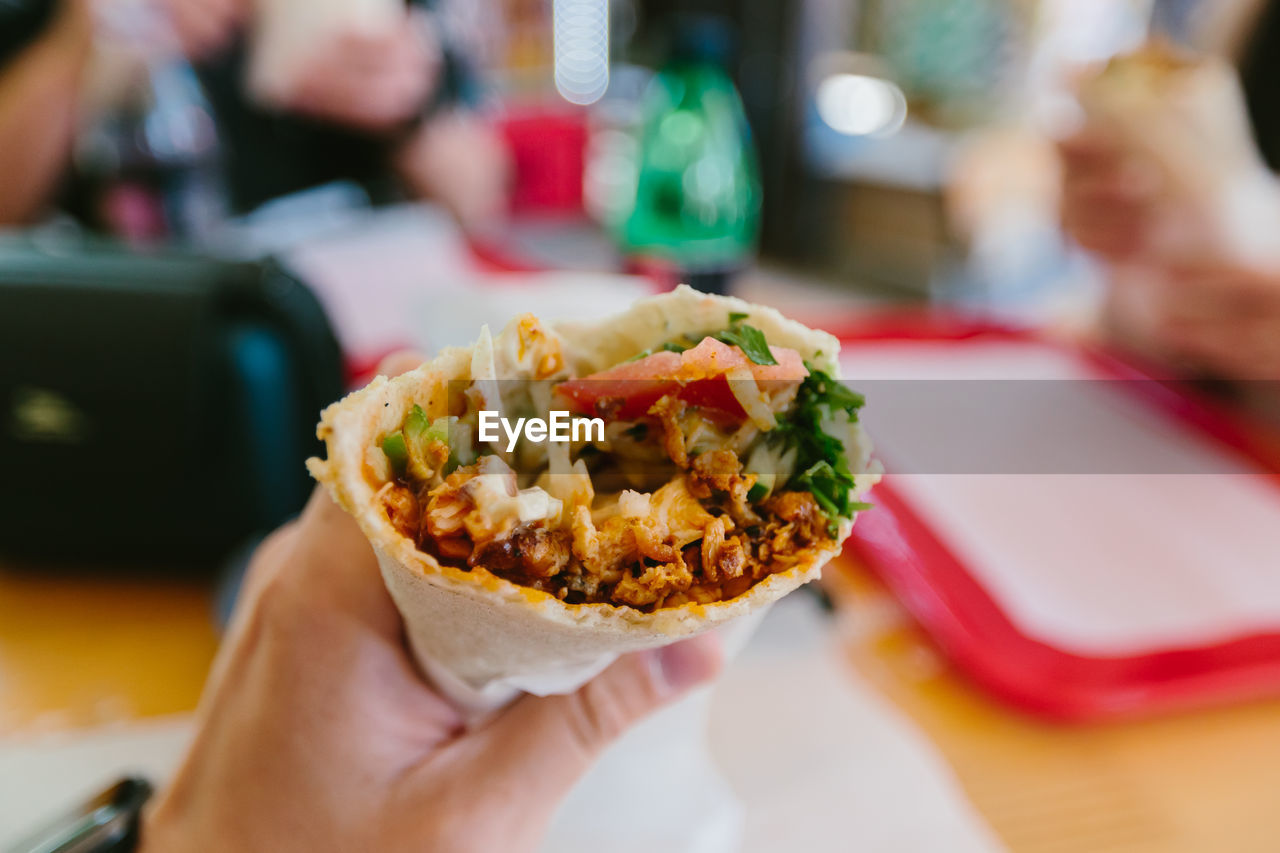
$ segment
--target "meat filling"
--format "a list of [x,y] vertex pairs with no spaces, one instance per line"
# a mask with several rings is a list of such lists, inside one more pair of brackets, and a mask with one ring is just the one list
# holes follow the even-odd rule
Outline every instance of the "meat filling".
[[575,505],[562,526],[550,526],[543,520],[498,527],[485,520],[468,484],[477,476],[480,465],[459,468],[433,489],[414,490],[412,484],[399,480],[386,484],[379,495],[395,528],[444,563],[468,570],[480,567],[507,580],[551,594],[568,603],[608,603],[648,611],[692,602],[709,603],[736,597],[767,576],[793,567],[812,549],[830,544],[826,518],[810,493],[785,490],[753,507],[746,498],[755,477],[743,474],[740,462],[732,450],[713,450],[690,458],[687,470],[656,491],[648,497],[647,512],[630,515],[619,512],[596,519],[588,505]]
[[[604,434],[574,448],[529,457],[530,446],[514,444],[494,454],[473,446],[467,404],[445,416],[437,406],[411,406],[401,429],[379,438],[392,478],[377,495],[393,528],[445,564],[464,571],[483,571],[572,603],[604,603],[647,611],[691,603],[711,603],[737,597],[770,575],[788,570],[832,544],[834,512],[847,518],[852,479],[838,441],[830,436],[813,448],[796,440],[796,430],[812,430],[842,414],[854,419],[860,399],[805,362],[797,350],[768,345],[761,330],[742,322],[747,315],[730,313],[726,330],[667,342],[662,348],[586,377],[558,382],[549,391],[581,413],[608,420]],[[561,356],[536,358],[520,349],[521,364],[540,378],[561,370]],[[532,317],[520,331],[535,356],[540,337]],[[820,494],[822,505],[810,491],[785,490],[788,481]],[[541,408],[546,401],[530,399],[511,405]],[[524,466],[523,489],[513,465]]]

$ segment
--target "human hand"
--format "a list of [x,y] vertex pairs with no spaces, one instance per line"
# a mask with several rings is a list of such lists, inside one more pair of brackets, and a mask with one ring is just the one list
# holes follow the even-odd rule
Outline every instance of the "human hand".
[[389,131],[416,117],[436,82],[441,56],[439,42],[420,14],[410,12],[403,25],[381,33],[347,31],[339,34],[317,48],[288,90],[281,93],[278,99],[283,108],[319,119],[370,132]]
[[239,31],[248,19],[250,8],[248,0],[163,0],[162,4],[168,15],[173,32],[184,55],[192,61],[199,61],[216,56],[228,48]]
[[494,128],[482,118],[471,112],[456,110],[435,117],[404,145],[397,156],[397,168],[415,194],[434,200],[447,207],[466,231],[478,233],[504,217],[507,207],[512,168],[507,147]]
[[1178,266],[1162,270],[1160,277],[1136,293],[1113,300],[1113,318],[1123,330],[1133,332],[1145,349],[1164,359],[1194,371],[1237,380],[1280,379],[1280,271],[1217,263]]
[[[327,851],[378,850],[518,851],[535,849],[558,804],[608,744],[639,719],[715,675],[722,657],[716,639],[705,635],[659,650],[625,656],[574,694],[544,698],[526,696],[478,724],[468,725],[456,708],[422,679],[406,646],[401,619],[382,582],[372,550],[353,520],[318,489],[299,519],[273,534],[258,550],[198,711],[196,736],[176,777],[144,816],[141,853],[214,850]],[[420,358],[384,365],[384,373],[415,366]]]
[[1140,254],[1147,246],[1158,210],[1156,201],[1162,179],[1158,169],[1138,155],[1126,153],[1115,141],[1101,134],[1083,132],[1058,142],[1062,166],[1061,217],[1064,229],[1084,248],[1097,253],[1110,260],[1124,260]]

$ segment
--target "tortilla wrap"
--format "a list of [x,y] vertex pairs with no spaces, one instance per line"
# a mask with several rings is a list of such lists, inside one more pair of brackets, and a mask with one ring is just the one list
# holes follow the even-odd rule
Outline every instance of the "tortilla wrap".
[[1188,54],[1156,41],[1133,53],[1112,59],[1102,71],[1082,83],[1078,97],[1089,127],[1141,156],[1158,169],[1164,212],[1152,241],[1163,254],[1193,260],[1202,255],[1227,256],[1247,264],[1280,261],[1280,251],[1273,236],[1280,223],[1280,193],[1254,142],[1244,98],[1235,70],[1221,58]]
[[[852,527],[852,520],[841,519],[836,537],[791,569],[767,576],[738,597],[709,604],[689,603],[648,612],[606,603],[568,604],[551,595],[476,569],[469,571],[444,565],[396,529],[375,496],[390,476],[385,455],[378,449],[379,437],[400,427],[415,402],[434,418],[446,413],[450,381],[471,380],[474,347],[447,349],[421,367],[394,378],[379,377],[324,411],[317,432],[327,445],[327,458],[308,460],[309,471],[356,520],[372,545],[387,586],[404,618],[411,647],[428,675],[453,693],[474,691],[481,704],[515,690],[544,694],[573,690],[622,653],[667,644],[708,630],[760,610],[797,587],[818,577],[824,564],[837,553]],[[723,324],[726,312],[740,312],[775,345],[795,349],[814,365],[836,377],[839,342],[831,335],[804,327],[773,310],[728,297],[705,295],[683,286],[672,292],[643,300],[624,313],[592,323],[551,323],[545,327],[558,341],[570,375],[582,376],[617,364],[683,334],[696,334]],[[851,460],[858,459],[856,493],[864,492],[877,478],[866,472],[871,447],[858,427],[859,448],[847,448]],[[495,353],[519,350],[517,320],[492,340]],[[498,378],[523,378],[501,368]]]

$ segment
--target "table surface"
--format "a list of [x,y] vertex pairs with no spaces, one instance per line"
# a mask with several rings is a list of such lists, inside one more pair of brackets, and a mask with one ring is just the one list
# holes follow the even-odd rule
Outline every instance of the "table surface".
[[[825,583],[836,605],[841,642],[853,667],[914,719],[949,760],[976,806],[1015,853],[1051,853],[1088,850],[1094,853],[1273,851],[1280,828],[1274,793],[1280,788],[1280,756],[1280,702],[1266,702],[1117,725],[1070,727],[1032,719],[991,700],[949,666],[882,585],[853,558],[845,556],[827,571]],[[219,638],[214,624],[212,584],[206,580],[93,579],[0,567],[0,733],[21,735],[193,710]]]

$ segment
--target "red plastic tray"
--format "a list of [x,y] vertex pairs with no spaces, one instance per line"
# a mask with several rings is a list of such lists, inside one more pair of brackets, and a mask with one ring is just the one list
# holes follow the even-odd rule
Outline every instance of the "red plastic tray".
[[[1092,658],[1058,649],[1023,633],[963,563],[894,490],[891,470],[870,495],[875,508],[860,515],[848,545],[888,586],[958,668],[996,696],[1026,711],[1062,721],[1101,721],[1280,695],[1280,633],[1258,634],[1210,646],[1171,648],[1131,657]],[[1173,382],[1134,383],[1150,404],[1244,454],[1275,476],[1277,461],[1235,417]],[[1024,340],[1044,345],[1033,333],[971,323],[959,319],[898,316],[835,329],[847,352],[864,342],[904,340],[965,342],[980,339]],[[1107,354],[1082,350],[1077,353],[1117,379],[1150,376]]]

